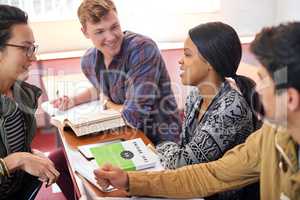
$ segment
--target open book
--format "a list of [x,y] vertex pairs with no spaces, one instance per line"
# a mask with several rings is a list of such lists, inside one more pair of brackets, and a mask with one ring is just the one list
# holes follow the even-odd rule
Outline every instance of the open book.
[[61,111],[56,108],[54,108],[52,104],[48,101],[42,103],[42,109],[46,112],[51,116],[51,120],[59,122],[63,127],[67,126],[71,128],[77,136],[81,136],[110,129],[121,127],[125,125],[125,123],[122,117],[120,112],[111,109],[105,110],[103,108],[99,101],[94,101],[76,106],[70,109],[65,111]]

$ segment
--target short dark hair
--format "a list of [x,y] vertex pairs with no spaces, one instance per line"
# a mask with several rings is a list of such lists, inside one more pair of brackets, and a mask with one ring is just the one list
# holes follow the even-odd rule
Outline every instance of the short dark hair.
[[281,24],[277,26],[269,27],[263,29],[256,35],[255,39],[251,44],[250,48],[260,62],[267,70],[271,76],[274,80],[277,90],[284,89],[292,87],[300,91],[300,28],[300,22],[291,22],[289,23]]
[[[224,23],[220,22],[208,22],[210,23],[201,24],[189,30],[189,35],[194,44],[196,45],[199,52],[209,63],[215,70],[221,78],[230,77],[234,79],[237,85],[245,99],[254,112],[252,113],[263,113],[263,109],[259,96],[255,90],[256,85],[254,81],[247,77],[235,74],[240,63],[242,52],[241,43],[237,34],[235,30],[230,26]],[[255,128],[260,126],[260,122],[253,120]],[[254,115],[254,119],[256,118]]]
[[20,9],[19,8],[7,5],[0,4],[0,50],[3,50],[7,42],[12,36],[11,32],[14,25],[21,24],[27,24],[28,22],[28,17],[26,13]]

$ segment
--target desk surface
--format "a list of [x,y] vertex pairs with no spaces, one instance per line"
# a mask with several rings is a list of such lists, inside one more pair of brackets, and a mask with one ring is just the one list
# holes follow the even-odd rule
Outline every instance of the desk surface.
[[75,172],[76,157],[81,156],[80,152],[78,151],[77,147],[83,145],[92,144],[120,139],[127,140],[129,139],[140,138],[147,144],[151,143],[149,139],[141,132],[137,130],[127,127],[120,128],[116,131],[111,131],[98,134],[87,135],[80,137],[76,137],[72,130],[64,130],[57,124],[53,124],[58,127],[60,138],[61,138],[66,155],[69,169],[71,173],[72,180],[75,187],[75,190],[78,196],[85,196],[85,191],[82,184],[84,184],[98,196],[103,197],[107,196],[114,197],[122,197],[126,196],[126,192],[118,190],[108,193],[102,192],[95,187],[91,184],[86,181]]

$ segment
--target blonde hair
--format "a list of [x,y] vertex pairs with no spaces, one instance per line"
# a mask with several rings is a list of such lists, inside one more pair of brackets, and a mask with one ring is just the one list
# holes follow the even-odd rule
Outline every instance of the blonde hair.
[[85,26],[87,21],[91,22],[92,23],[96,23],[100,22],[102,18],[106,15],[112,10],[116,12],[117,12],[115,5],[112,0],[83,0],[83,1],[79,7],[77,13],[78,16],[81,24],[83,25],[81,26]]

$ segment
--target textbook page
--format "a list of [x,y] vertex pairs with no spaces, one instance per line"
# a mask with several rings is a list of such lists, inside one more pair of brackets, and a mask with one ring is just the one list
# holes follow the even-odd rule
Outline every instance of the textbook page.
[[124,121],[120,112],[112,109],[104,109],[104,105],[99,102],[101,101],[96,100],[76,106],[65,111],[61,111],[53,106],[49,101],[42,103],[42,109],[46,111],[51,117],[51,121],[60,123],[63,127],[68,126],[72,129],[77,136],[81,136],[93,133],[121,127],[126,125]]

